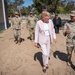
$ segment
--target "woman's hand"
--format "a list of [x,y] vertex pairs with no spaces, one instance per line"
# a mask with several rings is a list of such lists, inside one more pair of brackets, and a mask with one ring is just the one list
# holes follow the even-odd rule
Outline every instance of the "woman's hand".
[[70,30],[66,30],[66,34],[69,34],[70,32]]
[[38,45],[35,41],[34,46],[37,47],[38,47]]
[[57,42],[55,38],[53,41],[55,44]]

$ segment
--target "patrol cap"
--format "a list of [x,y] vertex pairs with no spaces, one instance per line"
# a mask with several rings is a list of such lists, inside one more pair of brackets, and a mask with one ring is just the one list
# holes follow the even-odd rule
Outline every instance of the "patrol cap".
[[15,12],[13,13],[19,15],[19,13],[17,12]]
[[55,16],[58,16],[58,14],[55,14]]
[[71,11],[70,17],[71,16],[75,16],[75,11]]
[[42,6],[43,9],[47,9],[47,6],[45,5]]
[[33,12],[30,12],[30,14],[33,14]]

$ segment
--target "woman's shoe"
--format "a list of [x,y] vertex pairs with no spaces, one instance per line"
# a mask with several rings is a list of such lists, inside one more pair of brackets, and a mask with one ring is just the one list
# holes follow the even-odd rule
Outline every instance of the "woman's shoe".
[[46,66],[46,70],[47,69],[50,67]]
[[50,60],[50,57],[47,59]]
[[46,71],[46,69],[43,69],[44,74]]
[[46,67],[44,65],[43,70],[44,74],[46,71]]
[[47,63],[46,65],[46,69],[48,69],[49,68]]

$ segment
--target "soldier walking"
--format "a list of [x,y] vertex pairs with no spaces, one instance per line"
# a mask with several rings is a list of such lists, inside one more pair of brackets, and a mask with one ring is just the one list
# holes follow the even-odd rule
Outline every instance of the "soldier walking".
[[61,26],[61,19],[56,13],[55,16],[53,19],[53,20],[55,31],[58,35],[59,33],[59,29]]
[[14,41],[17,45],[17,42],[20,46],[20,42],[21,30],[21,18],[19,17],[19,13],[17,12],[14,13],[14,18],[12,20],[13,32],[14,37],[15,39]]
[[72,63],[71,59],[73,50],[75,50],[75,11],[71,11],[70,17],[71,19],[72,20],[67,23],[65,23],[64,28],[64,32],[63,32],[65,37],[66,36],[67,36],[66,43],[68,56],[68,60],[67,65],[69,65],[69,67]]
[[30,14],[28,18],[27,19],[27,29],[29,30],[30,40],[34,40],[34,30],[37,19],[34,15],[33,17],[33,12],[30,12]]

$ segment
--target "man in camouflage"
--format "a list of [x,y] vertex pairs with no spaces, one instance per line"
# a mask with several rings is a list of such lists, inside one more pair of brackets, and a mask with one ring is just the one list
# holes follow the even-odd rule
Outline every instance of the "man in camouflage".
[[16,12],[14,14],[15,17],[10,21],[12,21],[13,33],[15,39],[14,42],[16,42],[16,45],[17,43],[20,44],[20,40],[21,32],[21,17],[20,19],[19,14],[20,13]]
[[27,19],[27,29],[29,30],[30,40],[34,40],[34,30],[37,19],[34,15],[33,17],[33,12],[30,12],[30,14],[28,18]]
[[71,65],[72,64],[71,59],[73,50],[75,50],[75,11],[70,12],[73,14],[70,14],[71,21],[70,21],[67,23],[65,23],[64,28],[64,32],[63,32],[66,37],[67,35],[66,43],[68,56],[68,60],[67,65]]
[[[42,7],[42,12],[45,11],[47,11],[47,7],[48,6],[44,5]],[[41,12],[38,17],[39,20],[41,20]]]

